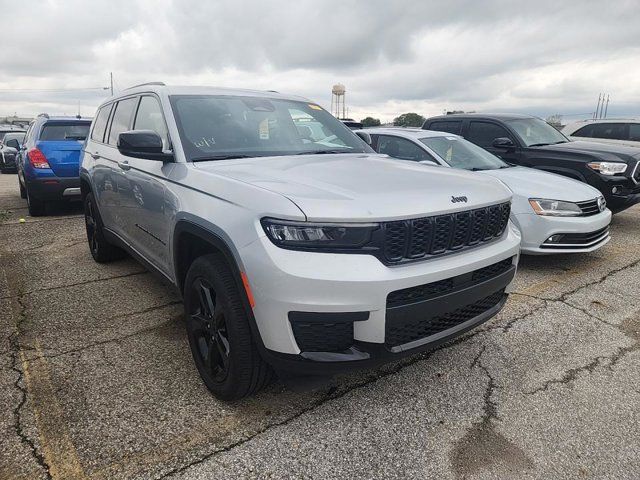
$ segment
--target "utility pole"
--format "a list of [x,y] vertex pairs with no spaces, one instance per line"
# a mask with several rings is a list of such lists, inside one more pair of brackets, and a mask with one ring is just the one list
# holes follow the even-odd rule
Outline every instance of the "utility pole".
[[114,92],[113,89],[113,75],[111,71],[110,73],[110,89],[111,95],[112,97]]

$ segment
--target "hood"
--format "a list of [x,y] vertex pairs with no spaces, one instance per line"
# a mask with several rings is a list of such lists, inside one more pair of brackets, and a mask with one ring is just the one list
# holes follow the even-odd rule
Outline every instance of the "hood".
[[569,142],[532,148],[553,152],[563,153],[572,154],[570,153],[583,154],[595,154],[600,160],[623,161],[628,162],[640,159],[640,149],[633,147],[593,142],[579,141],[571,141]]
[[598,190],[585,183],[559,175],[527,167],[513,167],[501,169],[483,171],[478,173],[496,178],[502,181],[511,189],[515,196],[523,197],[527,203],[529,198],[542,198],[578,202],[592,200],[602,195]]
[[[198,169],[225,176],[284,195],[298,206],[311,221],[366,221],[411,218],[465,210],[508,201],[511,197],[511,192],[493,178],[483,178],[470,172],[427,166],[413,162],[390,159],[387,155],[367,154],[327,154],[271,157],[205,162],[195,164]],[[454,201],[453,197],[466,197],[466,201]]]

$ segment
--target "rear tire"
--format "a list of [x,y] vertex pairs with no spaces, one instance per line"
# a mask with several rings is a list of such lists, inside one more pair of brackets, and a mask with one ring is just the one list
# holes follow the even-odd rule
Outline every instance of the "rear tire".
[[217,397],[223,400],[237,400],[255,393],[266,385],[272,379],[273,373],[270,367],[262,358],[253,339],[248,317],[243,304],[241,292],[224,257],[219,254],[209,254],[198,258],[193,262],[187,273],[184,290],[184,301],[187,320],[187,334],[194,361],[201,377],[208,389]]
[[27,199],[28,209],[29,214],[33,217],[41,216],[45,215],[46,211],[46,205],[44,201],[34,198],[29,192],[27,187],[25,194]]
[[26,199],[27,197],[26,189],[25,188],[21,180],[20,181],[20,177],[18,174],[18,180],[19,186],[20,196],[22,199]]
[[108,242],[104,236],[103,225],[92,193],[88,193],[84,200],[85,225],[90,252],[95,261],[99,263],[106,263],[125,257],[124,251]]

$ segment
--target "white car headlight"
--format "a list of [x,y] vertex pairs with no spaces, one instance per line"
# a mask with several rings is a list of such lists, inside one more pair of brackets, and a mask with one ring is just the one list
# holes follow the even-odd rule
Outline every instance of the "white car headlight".
[[627,164],[618,162],[594,162],[586,164],[592,169],[595,170],[604,175],[611,175],[620,174],[625,172],[628,166]]
[[570,202],[546,199],[529,199],[530,204],[536,214],[544,216],[560,216],[564,217],[573,216],[580,216],[583,212],[577,204]]

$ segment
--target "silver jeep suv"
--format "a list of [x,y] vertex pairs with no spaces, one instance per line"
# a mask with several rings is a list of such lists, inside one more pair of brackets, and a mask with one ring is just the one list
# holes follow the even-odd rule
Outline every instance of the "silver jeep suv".
[[273,371],[299,375],[330,375],[349,368],[368,367],[438,345],[494,316],[502,307],[517,266],[520,234],[509,222],[511,192],[500,181],[457,170],[417,165],[374,153],[365,141],[315,103],[306,99],[272,92],[196,87],[171,87],[155,83],[130,88],[98,107],[81,163],[81,189],[84,200],[87,236],[92,257],[102,263],[128,252],[176,286],[183,296],[186,313],[186,330],[197,369],[208,388],[221,399],[236,399],[251,394],[268,382]]

